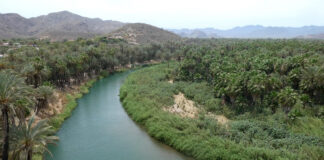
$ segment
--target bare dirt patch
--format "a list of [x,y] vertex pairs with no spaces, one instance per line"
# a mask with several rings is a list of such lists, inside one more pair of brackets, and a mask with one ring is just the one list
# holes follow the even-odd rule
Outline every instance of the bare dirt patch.
[[[36,115],[34,117],[34,124],[38,123],[40,120],[52,117],[57,114],[61,113],[66,102],[66,95],[64,92],[56,90],[56,92],[55,90],[51,99],[46,108],[44,108],[40,109]],[[34,115],[34,113],[30,114],[33,115]],[[29,119],[30,117],[26,118]],[[34,112],[33,110],[32,112]]]
[[48,107],[40,110],[38,113],[38,116],[42,118],[46,118],[51,117],[58,113],[61,113],[63,109],[64,105],[66,101],[66,97],[64,92],[60,91],[55,91],[53,94],[53,96],[51,102],[48,103]]
[[[67,102],[66,98],[67,94],[75,94],[79,92],[81,84],[82,85],[86,82],[84,82],[79,85],[74,85],[69,88],[67,88],[63,91],[56,89],[53,94],[53,95],[49,101],[47,107],[45,108],[40,109],[36,115],[35,116],[35,122],[33,123],[36,123],[41,120],[44,119],[52,117],[63,112],[63,110]],[[31,115],[33,115],[32,113]]]
[[[194,101],[190,100],[189,100],[185,97],[183,93],[180,92],[179,94],[173,96],[174,98],[174,105],[166,107],[163,108],[164,111],[168,111],[168,112],[176,114],[182,117],[193,118],[197,118],[198,116],[199,111],[203,109],[196,107]],[[230,120],[223,115],[216,115],[210,112],[208,112],[207,115],[209,117],[215,119],[222,125],[227,125]]]
[[180,94],[174,95],[174,103],[176,103],[172,106],[166,107],[163,109],[166,111],[180,115],[182,117],[196,118],[198,114],[199,109],[195,106],[193,101],[189,100],[185,97],[183,93],[178,93]]

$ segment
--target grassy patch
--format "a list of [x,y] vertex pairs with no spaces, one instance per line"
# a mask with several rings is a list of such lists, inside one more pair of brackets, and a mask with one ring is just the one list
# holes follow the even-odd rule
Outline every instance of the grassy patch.
[[324,138],[324,124],[323,120],[319,119],[320,118],[308,117],[301,117],[297,119],[295,123],[291,125],[291,130],[297,133],[301,133],[312,136],[317,136],[323,138]]

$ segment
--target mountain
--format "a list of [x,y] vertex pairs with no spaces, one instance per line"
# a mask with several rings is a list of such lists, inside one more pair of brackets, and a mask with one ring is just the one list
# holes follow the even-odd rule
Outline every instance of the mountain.
[[12,13],[8,14],[0,14],[0,39],[10,38],[27,37],[28,35],[29,34],[25,31],[29,30],[27,29],[33,26],[32,22],[25,18],[20,16],[20,15]]
[[170,29],[168,30],[182,37],[191,38],[219,38],[221,37],[217,34],[222,30],[219,30],[211,28],[203,28],[199,29]]
[[129,43],[136,44],[154,43],[158,43],[170,41],[181,40],[181,38],[177,35],[171,32],[155,27],[151,25],[140,23],[130,23],[132,24],[127,24],[123,26],[123,27],[112,32],[108,35],[108,37],[113,38],[121,38],[127,40]]
[[17,14],[0,14],[0,39],[21,38],[33,37],[40,38],[49,38],[53,40],[74,39],[81,37],[87,38],[92,37],[98,35],[107,34],[121,27],[126,24],[120,22],[107,20],[105,21],[98,18],[88,18],[77,15],[67,11],[63,11],[61,12],[51,13],[47,15],[31,18],[27,19]]
[[[222,30],[210,28],[194,29],[171,29],[169,30],[183,37],[196,38],[217,38],[221,37],[226,38],[299,38],[303,36],[313,35],[324,34],[324,26],[315,26],[293,27],[266,27],[258,25],[251,25],[247,26],[241,27],[236,27],[232,29],[226,30]],[[196,34],[197,32],[201,32],[200,34]]]
[[310,39],[324,39],[324,33],[320,34],[313,34],[304,36],[300,36],[299,38]]
[[285,27],[266,27],[258,25],[252,25],[240,27],[236,27],[228,30],[222,30],[211,28],[185,29],[170,29],[167,31],[150,25],[139,23],[128,24],[116,21],[106,20],[102,20],[98,18],[88,18],[66,11],[62,11],[32,18],[26,18],[14,13],[0,14],[0,39],[23,38],[48,38],[52,40],[64,40],[62,39],[72,40],[78,38],[78,37],[89,38],[100,35],[108,35],[111,37],[120,37],[126,39],[128,42],[133,43],[163,42],[171,40],[178,40],[182,37],[195,38],[298,38],[319,39],[323,39],[324,31],[324,26]]

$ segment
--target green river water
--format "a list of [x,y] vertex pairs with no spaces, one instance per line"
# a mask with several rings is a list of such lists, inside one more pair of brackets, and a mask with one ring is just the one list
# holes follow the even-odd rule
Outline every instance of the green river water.
[[133,122],[124,110],[119,99],[119,90],[124,80],[130,72],[129,70],[128,72],[118,73],[97,81],[90,90],[90,92],[79,99],[77,108],[73,111],[72,116],[65,121],[57,134],[60,139],[56,146],[50,146],[49,150],[53,153],[53,157],[46,155],[46,160],[182,160],[189,159],[184,156],[173,149],[154,140],[139,126]]

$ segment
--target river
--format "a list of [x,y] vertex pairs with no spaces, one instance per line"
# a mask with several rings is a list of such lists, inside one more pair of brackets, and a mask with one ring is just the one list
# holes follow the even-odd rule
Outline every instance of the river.
[[78,100],[78,105],[70,117],[63,124],[57,135],[61,140],[54,146],[50,146],[49,149],[52,153],[53,157],[46,155],[46,160],[182,160],[189,159],[173,149],[152,139],[143,129],[130,119],[130,118],[124,110],[119,99],[119,90],[124,80],[130,72],[117,73],[105,78],[97,81],[90,90],[90,92]]

